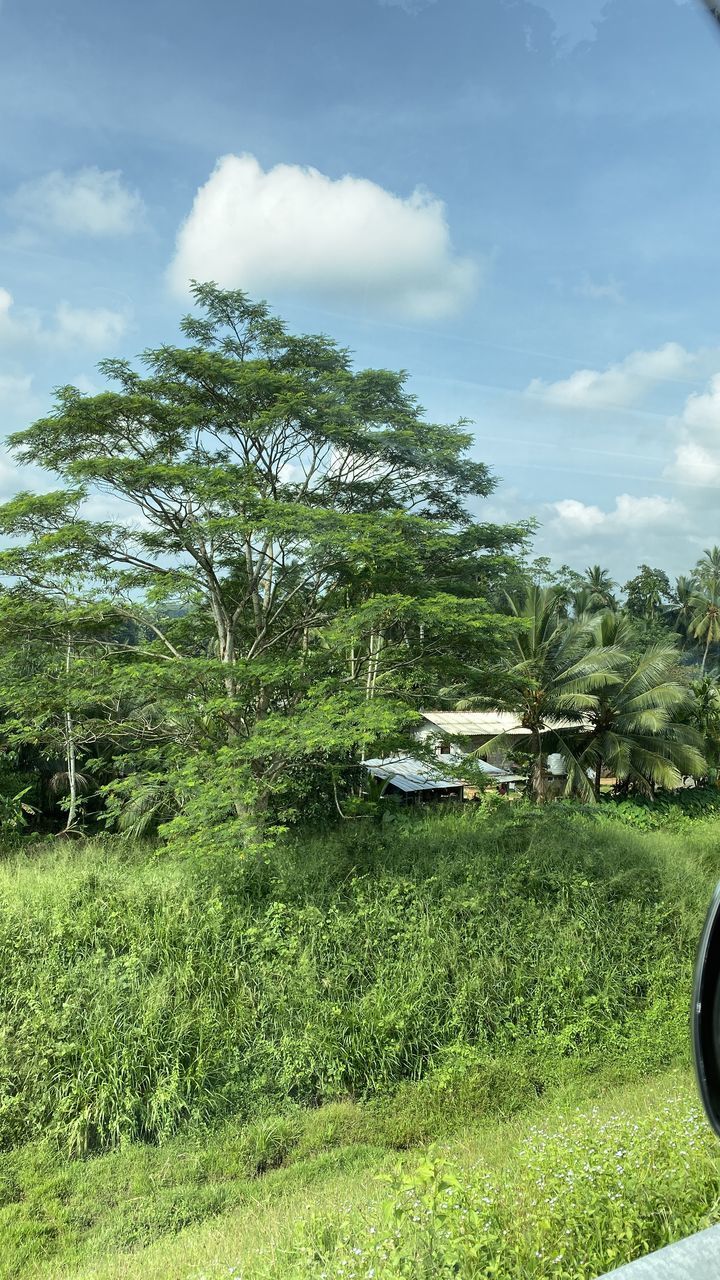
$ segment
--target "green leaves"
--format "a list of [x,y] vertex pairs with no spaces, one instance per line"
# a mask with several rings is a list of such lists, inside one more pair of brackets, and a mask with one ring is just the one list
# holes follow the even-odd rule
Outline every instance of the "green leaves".
[[[563,592],[559,587],[543,588],[531,585],[524,595],[508,601],[513,614],[525,624],[513,637],[514,654],[505,657],[505,682],[501,692],[501,705],[516,712],[520,723],[529,730],[533,764],[532,787],[537,799],[544,799],[548,788],[544,757],[552,750],[563,755],[567,768],[567,791],[584,799],[599,798],[602,772],[646,792],[654,786],[676,787],[685,775],[702,776],[706,768],[702,737],[687,721],[692,702],[691,690],[678,676],[678,652],[671,642],[653,644],[636,657],[634,629],[626,617],[610,611],[587,615],[576,621],[565,617]],[[492,741],[483,748],[485,754],[501,744]]]
[[[26,589],[66,610],[99,610],[116,623],[103,637],[102,664],[108,690],[114,690],[113,732],[122,720],[123,757],[134,736],[137,756],[164,741],[169,772],[181,743],[194,784],[169,788],[185,818],[192,806],[198,831],[202,804],[182,798],[206,788],[204,813],[214,831],[213,807],[229,812],[210,778],[227,778],[232,812],[227,830],[248,807],[272,826],[277,760],[305,769],[310,759],[348,762],[385,729],[379,698],[395,724],[397,706],[407,710],[460,661],[461,646],[471,640],[493,656],[512,625],[486,604],[486,592],[506,575],[526,528],[473,523],[466,503],[491,492],[494,483],[485,466],[469,457],[471,438],[464,422],[448,426],[426,423],[400,372],[352,369],[348,354],[324,336],[292,337],[263,304],[207,283],[193,290],[202,313],[182,322],[189,344],[146,351],[140,372],[121,360],[100,366],[116,386],[93,397],[61,387],[54,412],[11,439],[18,458],[57,474],[67,488],[44,496],[22,495],[0,510],[0,529],[16,541],[0,555],[0,567]],[[85,703],[67,691],[66,712]],[[81,667],[71,664],[82,689]]]

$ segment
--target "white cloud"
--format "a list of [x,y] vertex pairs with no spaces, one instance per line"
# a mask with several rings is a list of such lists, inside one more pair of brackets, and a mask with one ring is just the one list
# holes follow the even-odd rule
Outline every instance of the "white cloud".
[[126,314],[105,308],[77,308],[63,302],[58,305],[50,322],[44,322],[38,311],[28,308],[16,310],[12,296],[8,290],[0,287],[0,351],[14,347],[38,346],[45,347],[76,347],[103,348],[117,343],[127,329],[128,318]]
[[121,313],[103,308],[92,309],[74,308],[62,302],[56,312],[56,327],[57,338],[61,343],[74,344],[97,348],[102,348],[118,342],[127,329],[127,317]]
[[661,526],[672,520],[675,528],[684,508],[676,500],[660,496],[638,497],[628,494],[621,494],[615,500],[615,507],[605,512],[597,505],[588,505],[575,499],[566,499],[550,504],[555,513],[555,526],[558,531],[574,536],[582,537],[588,534],[626,535],[630,532]]
[[679,379],[695,367],[697,357],[676,343],[671,342],[653,351],[636,351],[624,360],[601,371],[590,369],[577,370],[569,378],[551,383],[535,378],[525,392],[555,406],[576,409],[601,409],[611,407],[628,407],[640,401],[655,385],[664,381]]
[[443,203],[418,189],[404,200],[369,180],[348,176],[334,180],[314,169],[284,163],[265,172],[253,155],[223,156],[205,185],[198,190],[190,214],[178,233],[175,257],[170,269],[170,282],[177,292],[186,292],[189,279],[213,279],[225,287],[240,287],[254,293],[292,292],[352,302],[415,318],[432,318],[454,312],[472,296],[478,275],[475,263],[454,256]]
[[0,374],[0,403],[6,408],[29,400],[32,390],[32,375],[16,375]]
[[682,416],[682,423],[688,430],[709,435],[710,439],[715,443],[720,442],[720,374],[715,374],[710,380],[707,390],[702,393],[694,393],[688,397]]
[[[715,492],[720,482],[720,374],[716,374],[710,379],[706,392],[690,394],[680,416],[672,421],[678,437],[673,462],[666,470],[666,475],[677,483],[708,490],[706,497],[715,505],[717,496]],[[700,492],[695,499],[702,504],[703,496]]]
[[677,447],[673,464],[668,471],[677,483],[696,487],[717,486],[720,479],[720,455],[690,439]]
[[7,202],[10,211],[26,224],[72,234],[82,234],[101,237],[130,234],[141,226],[144,215],[144,204],[139,194],[123,184],[121,171],[103,171],[96,167],[87,167],[70,174],[57,170],[21,185]]

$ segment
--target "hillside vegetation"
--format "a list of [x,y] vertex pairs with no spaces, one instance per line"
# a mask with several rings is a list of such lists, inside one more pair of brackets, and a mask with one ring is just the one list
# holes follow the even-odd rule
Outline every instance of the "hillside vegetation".
[[2,963],[0,1074],[0,1140],[5,1148],[46,1135],[73,1153],[104,1149],[130,1139],[162,1141],[190,1122],[204,1124],[233,1113],[248,1120],[276,1110],[387,1095],[411,1081],[470,1080],[479,1112],[504,1114],[570,1071],[615,1062],[626,1076],[687,1060],[687,1016],[692,962],[702,916],[720,859],[718,826],[697,821],[688,832],[642,834],[596,813],[511,807],[423,816],[291,842],[271,860],[200,870],[192,863],[111,842],[10,857],[0,871],[0,955]]
[[[117,840],[27,845],[0,861],[0,944],[4,981],[0,996],[0,1233],[3,1277],[151,1277],[299,1276],[485,1275],[494,1258],[500,1276],[575,1276],[581,1266],[607,1266],[711,1221],[719,1183],[714,1141],[697,1114],[689,1078],[688,1005],[695,946],[709,894],[720,871],[720,825],[715,817],[686,817],[706,804],[697,796],[664,812],[664,829],[649,829],[643,807],[507,804],[407,813],[287,841],[267,860],[200,862]],[[574,1104],[596,1094],[603,1125],[591,1111],[574,1118]],[[430,1196],[438,1230],[424,1230]],[[444,1146],[426,1159],[416,1152],[439,1140]],[[566,1272],[549,1265],[562,1247]],[[680,1073],[649,1086],[666,1068]],[[629,1225],[618,1241],[618,1213]],[[376,1245],[393,1238],[382,1259]],[[419,1216],[401,1208],[419,1201]]]
[[[600,1083],[580,1105],[577,1090],[565,1090],[549,1105],[541,1100],[516,1120],[467,1127],[427,1151],[393,1152],[378,1120],[360,1105],[342,1104],[305,1113],[302,1137],[290,1150],[277,1123],[243,1131],[229,1123],[211,1135],[186,1135],[161,1147],[135,1146],[90,1160],[67,1162],[47,1148],[28,1148],[6,1158],[0,1226],[0,1277],[7,1280],[238,1280],[318,1280],[321,1276],[354,1280],[396,1280],[401,1277],[525,1280],[570,1280],[597,1274],[716,1221],[720,1188],[720,1150],[699,1112],[687,1074],[674,1072],[634,1087],[604,1091]],[[259,1178],[250,1172],[261,1149],[276,1167]]]

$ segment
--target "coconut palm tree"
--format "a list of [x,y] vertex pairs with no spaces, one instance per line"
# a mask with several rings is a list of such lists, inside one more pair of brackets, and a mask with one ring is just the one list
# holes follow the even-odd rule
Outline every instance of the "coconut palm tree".
[[716,674],[709,674],[693,682],[692,689],[694,700],[690,718],[703,737],[705,755],[710,768],[716,771],[720,762],[720,687]]
[[586,585],[573,593],[569,602],[570,608],[569,615],[578,622],[585,619],[596,611],[596,606],[594,598],[589,587]]
[[698,590],[698,583],[694,576],[680,575],[676,581],[673,601],[667,606],[666,615],[673,623],[678,633],[686,640],[690,632],[690,626],[694,610],[692,602]]
[[709,577],[699,593],[694,595],[690,603],[691,612],[690,632],[700,642],[705,641],[701,670],[704,675],[710,646],[720,642],[720,579],[715,583]]
[[720,587],[720,547],[716,545],[703,551],[703,555],[697,563],[694,576],[704,590],[713,590]]
[[712,769],[716,769],[720,762],[720,686],[717,682],[717,675],[702,676],[701,680],[694,680],[692,687],[694,701],[690,720],[701,734],[705,744],[705,754],[708,766]]
[[599,799],[601,773],[608,767],[617,778],[647,793],[652,793],[654,786],[677,787],[685,775],[701,776],[706,770],[702,735],[683,719],[693,707],[693,691],[677,678],[678,652],[672,644],[651,645],[638,660],[631,657],[632,633],[625,618],[607,613],[597,620],[591,640],[591,651],[614,652],[617,679],[605,683],[596,693],[594,706],[588,707],[585,718],[586,730],[578,739],[575,752],[570,762],[569,783],[574,783],[581,795],[586,792],[588,771],[592,771],[594,798]]
[[616,584],[612,579],[608,571],[597,564],[586,568],[585,573],[585,586],[590,595],[591,607],[595,609],[608,609],[613,610],[617,608],[617,602],[614,592]]
[[[570,739],[581,729],[586,714],[598,708],[598,692],[619,678],[615,670],[617,656],[612,648],[591,644],[591,635],[587,622],[567,620],[563,613],[563,592],[555,588],[542,589],[532,584],[518,597],[508,598],[509,610],[525,625],[514,631],[505,669],[505,691],[499,702],[502,709],[515,712],[520,725],[528,731],[528,746],[532,763],[530,784],[533,795],[539,801],[546,799],[547,785],[545,762],[548,752],[558,751],[567,758],[576,758]],[[498,735],[479,750],[485,755],[507,744],[502,735]]]

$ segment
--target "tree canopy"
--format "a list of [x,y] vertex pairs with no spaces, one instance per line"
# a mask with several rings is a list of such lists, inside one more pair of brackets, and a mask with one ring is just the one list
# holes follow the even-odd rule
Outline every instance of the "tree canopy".
[[60,389],[53,413],[10,438],[16,458],[54,475],[62,486],[42,495],[22,493],[0,509],[0,530],[14,541],[0,558],[3,573],[18,583],[5,602],[11,628],[15,595],[30,589],[52,608],[114,617],[114,636],[103,640],[104,679],[122,713],[114,729],[121,763],[115,793],[127,799],[166,776],[187,839],[189,814],[207,803],[227,827],[254,821],[283,793],[303,760],[332,775],[334,764],[396,737],[433,684],[454,665],[470,639],[495,653],[513,623],[487,602],[524,544],[527,528],[479,522],[470,511],[496,484],[487,467],[471,457],[468,425],[428,423],[400,373],[354,369],[348,352],[324,336],[293,337],[265,305],[207,283],[193,288],[199,312],[181,322],[185,343],[144,352],[139,370],[126,361],[105,360],[100,368],[113,387],[91,397],[70,386]]

